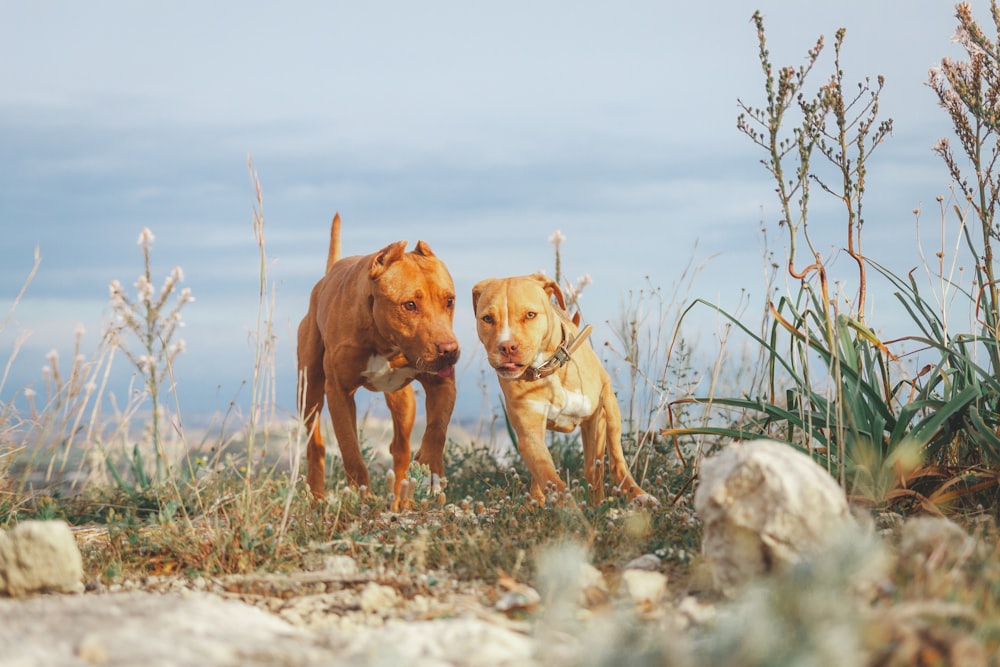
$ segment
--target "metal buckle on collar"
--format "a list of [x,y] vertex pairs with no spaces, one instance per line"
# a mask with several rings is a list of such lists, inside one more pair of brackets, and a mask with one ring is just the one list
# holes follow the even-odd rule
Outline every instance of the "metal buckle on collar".
[[566,342],[564,328],[564,340],[558,347],[551,357],[537,367],[528,366],[520,378],[531,381],[547,377],[569,362],[574,351],[580,347],[592,331],[592,327],[588,323],[578,335]]

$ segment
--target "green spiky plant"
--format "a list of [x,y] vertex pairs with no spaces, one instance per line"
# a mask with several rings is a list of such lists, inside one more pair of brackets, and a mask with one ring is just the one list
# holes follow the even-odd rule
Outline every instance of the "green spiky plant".
[[[767,103],[759,108],[740,102],[739,130],[767,153],[762,162],[776,184],[781,227],[787,232],[787,274],[795,290],[768,302],[762,331],[756,332],[736,317],[703,300],[694,303],[714,308],[765,351],[763,379],[740,396],[681,399],[734,410],[730,423],[666,431],[674,437],[704,432],[731,439],[775,438],[805,450],[824,462],[849,490],[873,502],[915,503],[931,511],[963,494],[985,489],[982,479],[970,480],[971,467],[944,470],[939,465],[947,460],[975,459],[980,463],[992,451],[991,426],[982,419],[984,406],[995,406],[1000,393],[994,375],[975,364],[974,342],[991,346],[987,336],[952,336],[939,327],[942,317],[922,297],[912,276],[902,280],[864,255],[862,248],[863,198],[869,158],[888,137],[893,124],[878,117],[883,78],[861,82],[852,96],[846,92],[840,57],[846,31],[836,31],[833,73],[812,97],[806,93],[806,82],[825,47],[822,36],[807,54],[805,65],[774,69],[767,46],[763,17],[754,13]],[[856,271],[857,291],[852,294],[834,293],[828,269],[832,259],[819,250],[824,227],[817,227],[809,209],[815,189],[841,203],[841,218],[846,234],[844,250]],[[866,307],[870,266],[887,279],[923,334],[886,344],[870,325]],[[940,355],[933,372],[909,379],[898,359],[909,351],[906,345],[926,347]],[[992,273],[983,268],[977,275],[976,294],[989,287]],[[996,482],[995,473],[986,470],[985,486]],[[984,268],[991,253],[982,253]],[[976,136],[957,128],[960,136]]]

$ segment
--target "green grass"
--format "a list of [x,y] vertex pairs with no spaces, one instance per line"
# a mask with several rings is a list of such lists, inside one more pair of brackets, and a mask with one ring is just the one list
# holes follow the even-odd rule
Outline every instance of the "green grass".
[[[172,492],[116,487],[93,488],[69,499],[37,494],[6,511],[5,524],[32,518],[60,518],[77,525],[94,523],[109,526],[108,541],[85,553],[88,576],[112,583],[115,578],[177,572],[214,575],[262,570],[275,571],[303,568],[309,544],[330,543],[349,555],[363,554],[371,567],[398,567],[414,560],[413,551],[419,544],[421,564],[466,579],[493,579],[498,568],[510,571],[527,553],[529,570],[539,548],[555,540],[570,539],[589,545],[596,563],[611,566],[644,553],[683,548],[688,555],[697,551],[697,529],[685,510],[670,508],[654,512],[630,508],[623,499],[612,499],[597,508],[587,508],[584,487],[574,479],[572,487],[576,505],[541,508],[527,497],[527,472],[520,466],[501,468],[485,448],[474,448],[460,459],[448,462],[448,504],[441,508],[433,498],[421,504],[418,490],[417,509],[399,516],[388,513],[386,497],[377,493],[386,483],[384,474],[373,475],[373,492],[365,498],[335,480],[326,503],[315,503],[299,480],[293,481],[284,470],[259,473],[249,491],[241,475],[227,475],[175,497]],[[289,494],[292,499],[286,533],[278,534]],[[647,484],[653,492],[665,497],[672,492],[662,475],[663,485]],[[335,460],[330,467],[342,478]]]

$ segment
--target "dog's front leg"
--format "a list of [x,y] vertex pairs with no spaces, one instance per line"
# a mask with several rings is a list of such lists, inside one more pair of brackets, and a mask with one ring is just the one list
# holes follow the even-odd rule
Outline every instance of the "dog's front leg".
[[630,500],[636,500],[643,504],[653,506],[657,504],[656,500],[643,491],[633,477],[623,452],[620,408],[609,382],[606,382],[602,388],[599,411],[595,417],[599,418],[600,426],[597,432],[597,451],[603,464],[605,447],[607,451],[611,476],[617,488]]
[[394,477],[393,496],[390,509],[394,512],[401,510],[401,503],[406,504],[409,500],[402,498],[402,484],[407,477],[411,456],[411,450],[410,439],[415,418],[415,399],[413,390],[410,384],[396,391],[384,393],[388,409],[392,415],[393,429],[393,436],[390,446],[390,452],[392,456]]
[[428,466],[432,475],[432,489],[445,474],[444,461],[444,451],[448,427],[456,400],[457,392],[454,377],[445,378],[427,375],[418,378],[424,388],[426,396],[425,404],[426,410],[426,429],[421,441],[421,445],[416,457],[417,462]]
[[327,402],[335,434],[341,454],[348,483],[359,488],[363,487],[370,490],[369,475],[360,450],[357,431],[356,404],[353,391],[344,391],[336,387],[331,390],[328,386],[327,397]]
[[508,406],[508,417],[517,435],[518,440],[517,445],[519,452],[531,475],[530,496],[540,504],[544,504],[547,492],[555,491],[560,492],[566,487],[566,483],[558,476],[551,454],[545,444],[546,422],[545,416],[529,407],[523,406]]

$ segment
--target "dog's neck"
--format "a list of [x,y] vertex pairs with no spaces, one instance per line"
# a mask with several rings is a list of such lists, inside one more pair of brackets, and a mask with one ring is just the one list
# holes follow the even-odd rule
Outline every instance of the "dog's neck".
[[592,330],[591,325],[587,325],[575,335],[570,335],[567,322],[561,320],[560,324],[561,334],[561,341],[554,352],[547,360],[536,366],[528,366],[519,379],[533,381],[547,377],[558,371],[570,361],[573,353],[586,341]]

